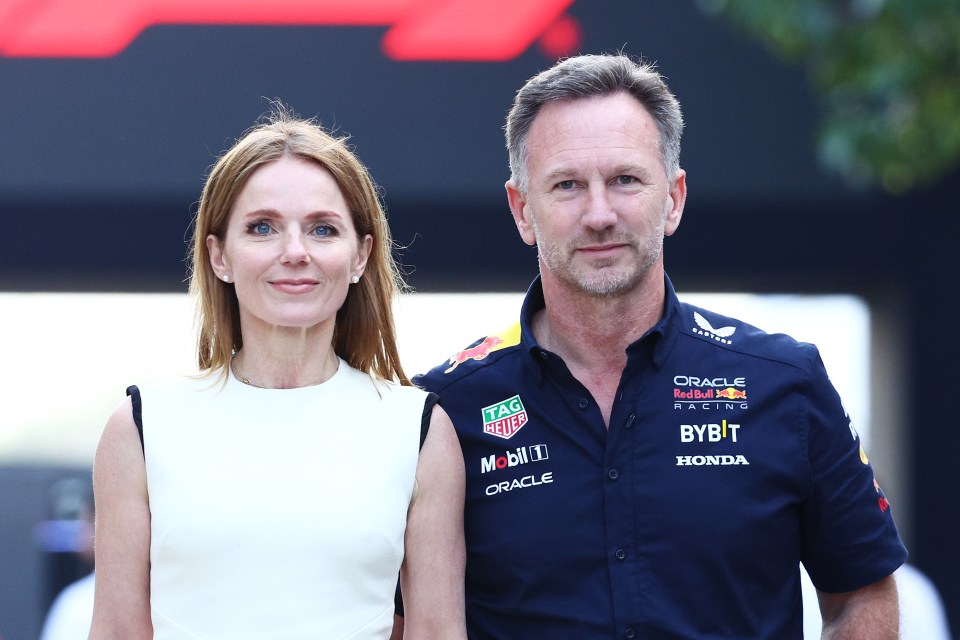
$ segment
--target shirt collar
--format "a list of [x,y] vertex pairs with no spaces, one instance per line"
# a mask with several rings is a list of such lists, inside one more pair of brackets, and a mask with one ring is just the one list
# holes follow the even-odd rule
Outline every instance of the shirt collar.
[[[638,340],[628,346],[627,353],[632,363],[642,353],[648,353],[651,363],[655,368],[660,369],[666,360],[680,332],[681,324],[681,307],[670,278],[664,273],[665,290],[663,314],[657,324]],[[538,274],[527,290],[521,309],[520,317],[521,329],[521,343],[524,350],[537,365],[537,370],[542,374],[544,365],[557,356],[549,352],[538,343],[532,331],[534,315],[545,307],[541,278]]]
[[538,386],[542,385],[545,368],[551,358],[557,358],[538,343],[532,330],[534,314],[546,307],[542,287],[541,276],[538,274],[529,287],[523,301],[520,314],[521,334],[521,344],[528,357],[527,362],[531,365],[532,371],[536,378]]

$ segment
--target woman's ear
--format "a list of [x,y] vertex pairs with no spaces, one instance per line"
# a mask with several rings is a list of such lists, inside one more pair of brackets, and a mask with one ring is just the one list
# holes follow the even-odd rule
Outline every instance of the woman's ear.
[[225,276],[230,278],[230,267],[222,246],[220,239],[214,234],[209,234],[206,239],[206,244],[208,251],[211,268],[219,279],[223,280]]
[[352,275],[362,276],[363,274],[372,249],[373,239],[371,235],[367,234],[359,243],[358,251]]

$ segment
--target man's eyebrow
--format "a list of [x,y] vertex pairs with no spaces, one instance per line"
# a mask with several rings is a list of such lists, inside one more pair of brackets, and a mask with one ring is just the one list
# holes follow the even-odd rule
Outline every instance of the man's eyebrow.
[[548,172],[545,176],[545,180],[552,181],[562,179],[568,179],[576,174],[573,169],[566,167],[558,167]]

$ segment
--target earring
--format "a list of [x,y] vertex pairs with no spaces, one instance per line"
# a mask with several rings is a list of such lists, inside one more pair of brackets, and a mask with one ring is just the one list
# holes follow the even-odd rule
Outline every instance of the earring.
[[224,274],[222,277],[223,281],[229,283],[230,281],[230,277],[228,274]]
[[357,275],[353,275],[351,278],[351,282],[354,284],[356,284],[359,282],[360,278],[361,277]]

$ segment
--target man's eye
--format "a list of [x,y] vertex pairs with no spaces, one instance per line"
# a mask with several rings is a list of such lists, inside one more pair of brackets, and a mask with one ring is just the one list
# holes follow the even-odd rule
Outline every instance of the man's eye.
[[568,190],[573,189],[575,185],[574,181],[570,180],[565,180],[558,183],[558,188],[562,190]]
[[637,179],[632,176],[626,175],[618,176],[616,180],[618,184],[625,185],[633,184]]

